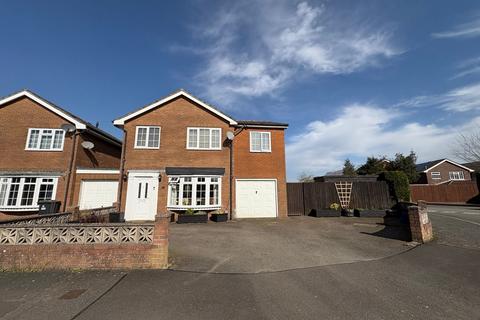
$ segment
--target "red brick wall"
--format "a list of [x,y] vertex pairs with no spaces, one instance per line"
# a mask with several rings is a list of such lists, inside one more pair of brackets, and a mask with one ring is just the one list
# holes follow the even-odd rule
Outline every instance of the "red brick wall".
[[[271,179],[277,179],[278,201],[278,213],[279,217],[287,217],[286,177],[284,129],[252,128],[250,129],[245,129],[235,137],[234,144],[234,179],[260,178]],[[250,131],[271,132],[271,152],[250,152]],[[235,197],[235,190],[232,195]]]
[[[187,127],[213,127],[222,129],[222,139],[224,139],[227,131],[232,130],[224,120],[185,98],[178,98],[164,105],[127,122],[124,127],[127,133],[125,156],[125,171],[143,169],[162,170],[166,167],[212,167],[225,168],[225,174],[222,180],[222,205],[224,209],[228,209],[229,181],[229,147],[224,147],[220,150],[186,150]],[[161,126],[160,143],[160,149],[134,149],[135,135],[135,127],[141,125],[147,125]],[[163,172],[163,176],[159,186],[157,211],[163,213],[167,211],[167,202],[168,182]],[[125,210],[126,195],[128,190],[128,181],[124,181],[122,192],[122,211]]]
[[[106,142],[106,141],[88,133],[81,133],[78,146],[76,167],[89,168],[113,168],[118,169],[120,165],[121,146],[116,146]],[[92,150],[88,150],[82,147],[81,144],[84,141],[88,141],[93,142],[95,146]]]
[[0,270],[33,270],[56,269],[163,269],[168,267],[168,226],[169,222],[167,217],[157,217],[155,224],[153,244],[54,244],[20,245],[0,245]]

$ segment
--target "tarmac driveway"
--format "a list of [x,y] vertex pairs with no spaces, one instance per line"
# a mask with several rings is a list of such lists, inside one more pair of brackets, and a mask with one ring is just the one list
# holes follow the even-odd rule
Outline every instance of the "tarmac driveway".
[[287,219],[257,219],[233,221],[225,223],[191,224],[172,224],[170,230],[170,245],[171,269],[189,271],[217,273],[253,273],[270,272],[379,259],[403,252],[412,247],[407,243],[408,237],[406,231],[401,227],[386,227],[382,225],[383,219],[369,218],[330,218],[292,217]]

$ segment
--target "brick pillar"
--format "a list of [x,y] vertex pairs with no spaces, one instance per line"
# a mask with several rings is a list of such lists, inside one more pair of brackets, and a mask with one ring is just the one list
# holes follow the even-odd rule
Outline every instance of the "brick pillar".
[[409,221],[411,233],[412,241],[423,243],[431,241],[433,238],[433,234],[431,221],[429,220],[426,203],[423,201],[419,201],[417,206],[410,206],[408,209]]
[[156,245],[167,246],[168,248],[168,231],[170,219],[170,215],[168,214],[162,214],[158,213],[155,217],[154,229],[153,236],[153,244]]

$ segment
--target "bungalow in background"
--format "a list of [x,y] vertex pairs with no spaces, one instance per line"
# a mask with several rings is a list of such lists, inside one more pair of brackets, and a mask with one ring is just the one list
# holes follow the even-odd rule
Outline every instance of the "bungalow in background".
[[59,200],[61,205],[59,211],[64,211],[71,207],[89,208],[93,207],[110,206],[116,201],[121,150],[121,141],[109,134],[28,90],[23,90],[0,100],[0,190],[0,213],[15,215],[38,213],[39,207],[38,202],[44,200]]
[[466,166],[460,164],[448,159],[441,159],[422,163],[416,165],[416,169],[420,176],[417,184],[425,184],[434,185],[441,184],[453,181],[471,181],[474,170]]

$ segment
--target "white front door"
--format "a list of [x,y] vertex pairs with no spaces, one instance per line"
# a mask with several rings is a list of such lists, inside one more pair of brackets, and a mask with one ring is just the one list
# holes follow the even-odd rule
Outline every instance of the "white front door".
[[276,180],[272,179],[245,179],[245,180],[236,180],[236,218],[272,218],[277,217],[277,193]]
[[80,210],[89,209],[112,206],[114,202],[116,202],[117,197],[118,181],[108,180],[85,180],[81,182],[80,197],[79,204]]
[[129,221],[134,220],[154,220],[157,212],[158,187],[159,173],[157,172],[129,172],[128,178],[127,195],[125,213],[125,220]]

